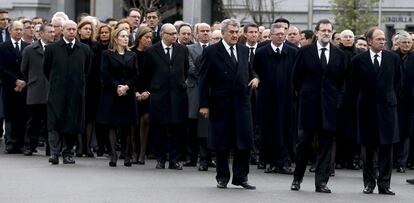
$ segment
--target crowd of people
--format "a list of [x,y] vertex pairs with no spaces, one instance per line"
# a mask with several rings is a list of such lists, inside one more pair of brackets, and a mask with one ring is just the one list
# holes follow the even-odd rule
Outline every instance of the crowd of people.
[[[64,164],[75,164],[75,157],[109,156],[109,166],[115,167],[119,158],[124,160],[124,166],[143,165],[148,156],[157,159],[156,169],[165,169],[167,161],[169,169],[181,170],[185,167],[198,167],[198,171],[206,171],[212,167],[217,169],[217,188],[226,188],[231,176],[229,158],[233,159],[232,184],[251,190],[257,188],[248,182],[249,166],[255,165],[264,172],[293,175],[291,190],[299,191],[307,165],[315,175],[315,192],[331,193],[327,185],[330,176],[334,176],[337,169],[363,170],[363,193],[372,194],[376,185],[380,194],[395,195],[390,186],[392,169],[404,174],[406,169],[414,169],[414,148],[410,141],[414,127],[414,59],[413,48],[414,34],[401,30],[392,37],[392,49],[387,51],[385,33],[376,26],[357,36],[350,30],[336,30],[329,20],[321,19],[313,30],[301,30],[284,18],[278,18],[268,27],[251,23],[240,24],[236,19],[227,19],[220,22],[191,24],[181,21],[161,24],[160,12],[153,7],[143,12],[136,8],[131,8],[124,19],[109,18],[102,22],[97,18],[82,12],[75,22],[62,12],[55,13],[50,21],[39,17],[9,19],[7,10],[0,10],[0,117],[4,123],[5,154],[21,153],[28,156],[38,152],[37,147],[44,141],[51,165],[59,164],[60,155]],[[414,184],[414,179],[407,179],[408,183]]]

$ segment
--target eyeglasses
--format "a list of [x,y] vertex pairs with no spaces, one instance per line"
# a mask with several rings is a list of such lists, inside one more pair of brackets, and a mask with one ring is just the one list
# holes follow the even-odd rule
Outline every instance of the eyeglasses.
[[171,32],[173,33],[165,32],[164,33],[169,35],[172,36],[177,35],[177,32]]

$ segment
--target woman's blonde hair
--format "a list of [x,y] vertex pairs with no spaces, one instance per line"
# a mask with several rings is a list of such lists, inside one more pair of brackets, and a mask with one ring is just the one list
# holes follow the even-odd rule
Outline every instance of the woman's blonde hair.
[[[115,52],[119,46],[119,44],[117,42],[117,38],[119,35],[121,31],[125,31],[129,34],[128,35],[130,34],[127,29],[123,28],[118,28],[114,30],[113,30],[111,34],[110,42],[108,48],[108,50],[113,51]],[[124,49],[128,51],[130,50],[128,46]]]

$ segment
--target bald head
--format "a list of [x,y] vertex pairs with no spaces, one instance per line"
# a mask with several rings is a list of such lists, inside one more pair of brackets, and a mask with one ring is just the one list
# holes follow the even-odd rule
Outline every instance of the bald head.
[[70,20],[68,20],[63,23],[63,35],[66,40],[71,41],[74,39],[75,39],[77,31],[77,25],[74,21]]

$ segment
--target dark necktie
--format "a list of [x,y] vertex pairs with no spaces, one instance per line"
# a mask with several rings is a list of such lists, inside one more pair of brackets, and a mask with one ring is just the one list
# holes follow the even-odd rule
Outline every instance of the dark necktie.
[[279,55],[280,53],[280,49],[278,48],[276,48],[276,54]]
[[20,50],[18,42],[16,40],[15,45],[15,49],[17,53],[20,53]]
[[167,50],[166,55],[169,60],[171,60],[170,53],[170,49],[172,48],[168,47],[165,49]]
[[234,54],[234,50],[233,52],[234,48],[232,45],[230,48],[231,59],[234,66],[237,66],[237,62],[236,58]]
[[203,51],[207,46],[206,44],[203,44],[202,47]]
[[250,47],[249,60],[249,62],[252,62],[254,58],[254,47]]
[[380,67],[378,59],[377,59],[379,55],[377,54],[375,54],[374,57],[374,67],[376,72],[378,72],[380,68]]
[[327,65],[327,60],[325,54],[325,50],[326,52],[327,48],[321,48],[321,53],[320,60],[322,68],[325,69]]
[[3,37],[3,30],[0,30],[0,43],[3,42],[4,42]]

